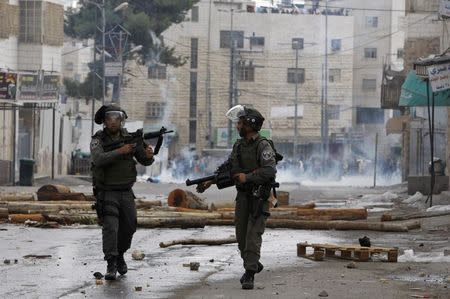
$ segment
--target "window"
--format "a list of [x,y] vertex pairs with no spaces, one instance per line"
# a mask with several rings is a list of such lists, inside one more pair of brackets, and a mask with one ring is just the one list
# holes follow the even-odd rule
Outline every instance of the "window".
[[190,72],[190,104],[189,117],[194,118],[196,118],[197,114],[197,72]]
[[357,124],[383,124],[384,122],[384,110],[380,108],[362,108],[358,107],[356,111],[357,116],[356,119]]
[[329,69],[329,82],[341,82],[341,69]]
[[369,28],[377,28],[378,26],[378,17],[366,17],[366,27]]
[[196,69],[198,64],[198,38],[191,38],[191,68]]
[[364,57],[367,58],[377,58],[377,48],[365,48],[364,51]]
[[340,51],[341,49],[341,39],[332,39],[331,42],[331,47],[332,51]]
[[74,66],[73,62],[67,62],[65,66],[65,70],[68,71],[72,71],[74,70]]
[[157,65],[153,65],[148,67],[148,78],[151,79],[166,79],[166,66]]
[[164,116],[164,112],[166,107],[166,103],[164,102],[147,102],[146,105],[146,119],[158,119],[163,117]]
[[[230,40],[230,31],[220,31],[220,48],[230,48],[231,43]],[[244,40],[244,31],[233,31],[233,39],[236,43],[236,47],[239,48],[243,48]]]
[[287,77],[287,82],[290,83],[304,83],[305,79],[305,69],[301,68],[296,68],[298,69],[293,68],[289,68],[288,70]]
[[192,6],[191,15],[191,22],[198,22],[199,20],[199,8],[198,6],[194,6],[193,8]]
[[253,46],[259,47],[263,47],[265,44],[265,39],[264,37],[260,37],[252,36],[254,37],[250,37],[250,47],[255,47]]
[[249,81],[254,82],[255,74],[255,68],[252,64],[248,65],[246,65],[243,63],[239,63],[238,68],[238,80],[241,81]]
[[339,120],[340,118],[340,105],[328,105],[327,108],[328,119],[331,120]]
[[302,38],[292,38],[292,49],[303,49],[304,47],[304,39]]
[[376,90],[377,88],[377,84],[376,79],[363,79],[362,83],[362,88],[365,90]]
[[42,27],[42,2],[38,1],[19,1],[20,18],[19,16],[20,24],[19,41],[26,43],[41,43]]
[[197,121],[195,120],[190,120],[189,123],[189,143],[194,144],[196,143],[196,137]]
[[399,48],[398,50],[397,48],[397,58],[399,59],[403,59],[404,57],[404,50],[403,48]]

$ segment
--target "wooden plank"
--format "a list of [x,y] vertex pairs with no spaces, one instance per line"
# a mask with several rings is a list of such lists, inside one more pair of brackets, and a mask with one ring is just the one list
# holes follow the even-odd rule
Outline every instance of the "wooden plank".
[[[308,258],[314,260],[320,261],[324,259],[324,257],[330,257],[354,260],[362,262],[366,262],[370,260],[371,256],[374,254],[378,254],[383,253],[386,257],[386,261],[391,262],[397,262],[398,254],[398,248],[370,247],[363,247],[358,245],[332,244],[310,244],[303,242],[297,244],[297,256],[302,257]],[[307,248],[311,248],[315,251],[312,255],[307,253]]]

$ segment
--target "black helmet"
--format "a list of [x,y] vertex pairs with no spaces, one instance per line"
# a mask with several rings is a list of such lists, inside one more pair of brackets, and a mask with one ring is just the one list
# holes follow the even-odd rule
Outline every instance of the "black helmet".
[[260,131],[262,126],[265,119],[259,111],[255,109],[250,107],[246,107],[245,105],[237,105],[233,107],[226,113],[227,118],[233,121],[237,121],[239,119],[243,119],[250,127],[256,131]]
[[115,111],[123,113],[124,117],[124,119],[128,118],[126,112],[118,106],[111,104],[107,105],[103,105],[96,111],[94,119],[96,124],[100,124],[99,125],[103,123],[105,119],[105,113]]

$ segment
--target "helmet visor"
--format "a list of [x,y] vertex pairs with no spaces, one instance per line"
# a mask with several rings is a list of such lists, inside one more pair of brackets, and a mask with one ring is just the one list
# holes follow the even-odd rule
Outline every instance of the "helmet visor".
[[234,122],[237,122],[241,116],[242,117],[245,116],[246,112],[245,111],[245,106],[241,105],[237,105],[228,110],[227,114],[226,112],[226,117],[230,120]]
[[125,115],[123,112],[119,111],[109,111],[105,113],[105,121],[115,121],[124,122],[125,120]]

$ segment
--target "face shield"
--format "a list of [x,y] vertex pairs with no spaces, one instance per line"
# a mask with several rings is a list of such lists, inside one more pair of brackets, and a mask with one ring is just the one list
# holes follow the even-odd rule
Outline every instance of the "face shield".
[[237,105],[228,110],[227,114],[226,112],[226,117],[230,120],[234,122],[236,122],[238,121],[240,117],[242,117],[246,115],[245,108],[245,106],[241,105]]
[[109,111],[105,113],[105,123],[120,122],[121,126],[123,126],[125,122],[125,114],[121,111]]

